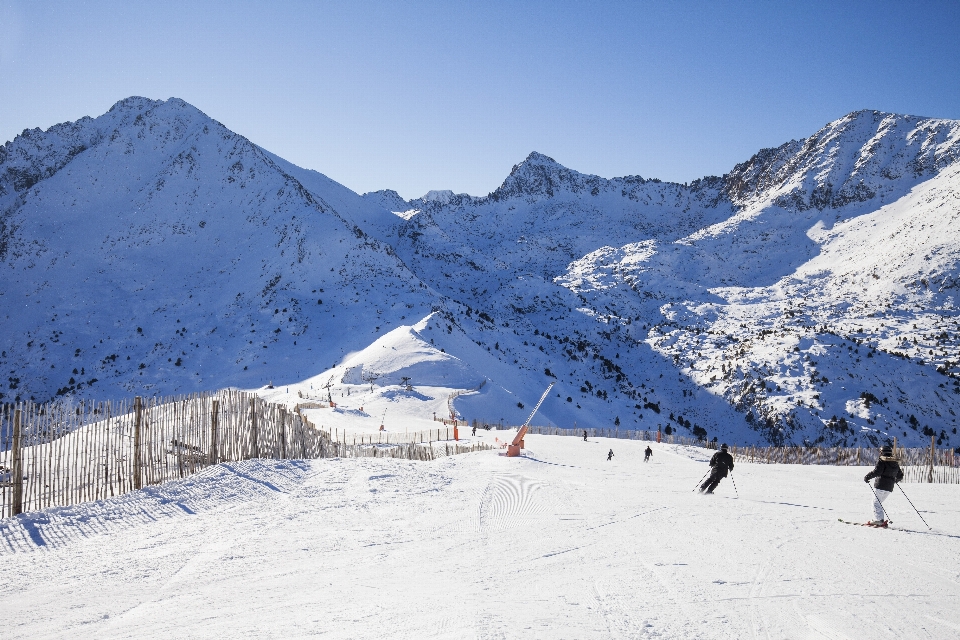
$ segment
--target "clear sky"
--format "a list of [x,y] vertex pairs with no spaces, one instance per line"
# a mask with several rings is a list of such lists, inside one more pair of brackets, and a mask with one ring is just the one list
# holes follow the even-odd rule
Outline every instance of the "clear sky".
[[26,129],[100,114],[125,96],[180,97],[256,143],[296,164],[319,171],[361,193],[391,187],[408,199],[438,188],[483,195],[496,188],[515,165],[536,149],[570,168],[606,177],[638,175],[682,182],[724,173],[760,149],[807,136],[831,120],[864,108],[960,120],[960,1],[897,1],[587,2],[545,1],[250,2],[0,1],[0,143]]

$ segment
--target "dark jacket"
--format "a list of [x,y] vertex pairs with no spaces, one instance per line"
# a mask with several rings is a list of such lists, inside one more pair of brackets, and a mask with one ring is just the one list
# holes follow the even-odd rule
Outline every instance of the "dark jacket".
[[714,454],[710,461],[710,467],[714,469],[713,473],[722,477],[727,477],[728,471],[732,471],[734,467],[734,462],[732,456],[726,451],[721,450]]
[[881,456],[874,469],[864,477],[865,481],[876,478],[874,485],[877,490],[893,491],[895,484],[903,479],[904,474],[896,458],[894,457]]

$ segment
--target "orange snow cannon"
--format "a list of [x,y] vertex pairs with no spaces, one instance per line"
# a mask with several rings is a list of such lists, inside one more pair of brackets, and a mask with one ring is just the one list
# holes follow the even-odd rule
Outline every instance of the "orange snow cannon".
[[519,429],[518,433],[512,442],[507,448],[507,457],[519,457],[521,450],[525,448],[524,438],[528,430],[530,422],[556,382],[551,382],[541,397],[523,426]]
[[528,430],[528,425],[523,425],[512,442],[507,448],[507,457],[519,457],[521,450],[525,448],[524,437]]

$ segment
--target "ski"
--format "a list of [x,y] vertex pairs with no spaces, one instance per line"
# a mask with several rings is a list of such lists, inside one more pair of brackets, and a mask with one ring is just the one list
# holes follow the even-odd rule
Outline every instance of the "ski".
[[889,526],[893,522],[888,520],[888,526],[886,527],[869,523],[848,521],[841,518],[837,518],[841,522],[847,524],[859,526],[863,526],[880,529],[885,528],[893,528]]

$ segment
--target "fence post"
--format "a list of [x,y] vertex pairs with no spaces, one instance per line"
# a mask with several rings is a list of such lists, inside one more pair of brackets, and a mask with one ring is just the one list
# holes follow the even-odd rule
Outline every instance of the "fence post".
[[300,457],[302,459],[307,459],[307,429],[309,424],[303,416],[301,415],[298,420],[299,424]]
[[208,457],[208,463],[212,465],[217,463],[218,457],[217,444],[218,446],[218,424],[219,404],[218,400],[212,400],[211,425],[211,430],[210,432],[211,440]]
[[933,483],[934,470],[935,450],[935,436],[931,436],[930,460],[927,483]]
[[280,459],[286,459],[286,432],[285,428],[286,418],[286,413],[285,408],[281,407],[279,409],[279,428],[280,450]]
[[251,458],[259,458],[258,427],[258,417],[256,407],[256,398],[250,398],[251,424]]
[[141,432],[142,410],[142,397],[136,396],[134,401],[135,417],[134,431],[133,480],[133,486],[136,491],[142,488],[141,465]]
[[14,415],[12,453],[12,480],[13,484],[12,491],[12,506],[11,513],[15,516],[21,514],[23,510],[23,483],[22,462],[21,439],[21,409],[16,409]]

